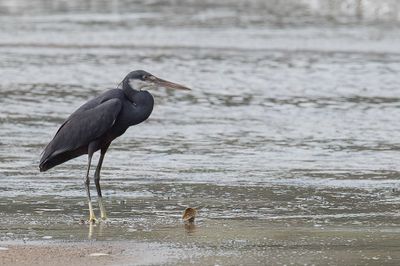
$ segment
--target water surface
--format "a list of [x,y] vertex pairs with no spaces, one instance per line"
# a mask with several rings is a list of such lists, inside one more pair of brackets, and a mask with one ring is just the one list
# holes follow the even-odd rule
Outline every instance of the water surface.
[[[57,2],[35,1],[36,6],[29,6],[30,1],[4,1],[0,19],[0,165],[0,238],[4,241],[83,241],[87,240],[149,242],[172,250],[162,263],[236,264],[239,259],[244,265],[267,263],[276,264],[299,263],[399,265],[400,254],[399,207],[400,91],[399,73],[400,45],[398,22],[394,20],[374,21],[325,17],[306,5],[271,6],[271,1],[252,1],[246,5],[229,1],[180,3],[166,5],[156,2],[142,4],[126,1],[79,1]],[[83,156],[42,174],[37,170],[40,153],[66,117],[84,102],[107,89],[116,87],[126,73],[135,69],[144,69],[156,75],[192,87],[191,93],[162,90],[151,91],[157,101],[149,121],[132,128],[113,143],[105,159],[102,175],[103,192],[111,220],[107,224],[92,226],[78,224],[87,214],[83,178],[87,162]],[[194,227],[185,227],[180,220],[181,214],[187,206],[199,207],[199,217]]]

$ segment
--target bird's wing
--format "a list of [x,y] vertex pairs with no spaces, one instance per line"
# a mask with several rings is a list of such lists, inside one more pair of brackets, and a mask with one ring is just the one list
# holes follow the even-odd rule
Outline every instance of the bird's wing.
[[63,127],[72,117],[77,115],[88,110],[95,108],[104,102],[105,102],[111,99],[119,98],[123,97],[123,93],[122,90],[118,89],[110,89],[101,94],[94,98],[88,101],[81,106],[70,115],[67,120],[63,122],[56,133],[56,136],[58,133]]
[[106,91],[94,98],[90,100],[85,103],[72,113],[70,117],[82,112],[92,109],[96,107],[102,103],[111,99],[115,99],[116,98],[120,99],[124,97],[124,92],[120,89],[111,89]]
[[122,107],[122,102],[118,99],[110,99],[93,108],[76,113],[70,116],[59,129],[52,141],[46,147],[40,162],[41,164],[49,158],[49,157],[57,155],[66,151],[71,151],[87,145],[101,136],[105,133],[113,126]]

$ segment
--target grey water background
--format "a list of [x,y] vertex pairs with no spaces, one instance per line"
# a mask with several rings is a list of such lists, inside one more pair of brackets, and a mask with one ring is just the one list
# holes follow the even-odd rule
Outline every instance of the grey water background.
[[[399,2],[395,1],[169,1],[19,1],[0,1],[0,237],[3,241],[18,240],[47,240],[78,241],[90,239],[120,241],[145,241],[158,251],[159,263],[177,262],[235,264],[275,264],[298,263],[398,265],[400,257],[399,203],[400,117],[400,62]],[[155,108],[149,120],[130,129],[112,144],[103,165],[102,186],[110,219],[109,223],[92,227],[79,224],[80,219],[87,219],[87,209],[83,181],[87,157],[78,158],[45,173],[39,173],[37,166],[41,152],[66,117],[87,100],[107,89],[116,87],[125,75],[133,69],[144,69],[160,77],[184,84],[192,88],[190,93],[168,91],[164,89],[150,91],[155,96]],[[188,228],[180,222],[181,213],[188,206],[200,208],[196,225]]]

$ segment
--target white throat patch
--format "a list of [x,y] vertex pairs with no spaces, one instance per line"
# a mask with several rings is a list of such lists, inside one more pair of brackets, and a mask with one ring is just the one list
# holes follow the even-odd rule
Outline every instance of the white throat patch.
[[148,83],[148,82],[140,80],[141,79],[129,79],[129,84],[132,89],[141,90],[142,88],[150,86],[151,84]]

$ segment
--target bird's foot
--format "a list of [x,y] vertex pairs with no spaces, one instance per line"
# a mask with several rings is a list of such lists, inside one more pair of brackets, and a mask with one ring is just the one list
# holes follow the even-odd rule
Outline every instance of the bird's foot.
[[95,224],[99,221],[97,219],[93,218],[92,218],[88,220],[88,224]]
[[92,216],[91,214],[88,220],[88,223],[91,224],[95,224],[97,221],[98,223],[98,221],[95,216],[94,213]]

